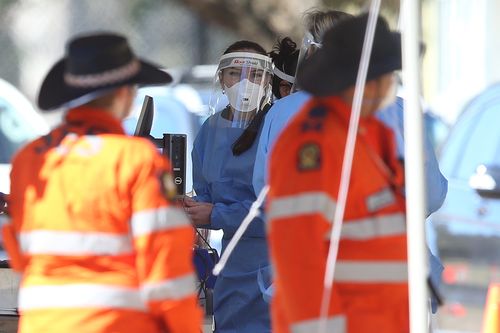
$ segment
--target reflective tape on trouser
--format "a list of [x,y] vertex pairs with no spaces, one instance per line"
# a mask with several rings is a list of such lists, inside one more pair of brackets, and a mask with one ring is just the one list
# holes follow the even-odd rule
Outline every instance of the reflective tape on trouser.
[[183,210],[173,207],[163,207],[161,208],[142,211],[133,214],[131,222],[132,230],[134,237],[142,236],[148,234],[159,231],[163,231],[176,228],[191,225]]
[[22,287],[19,292],[19,308],[22,310],[41,309],[58,308],[99,308],[110,309],[114,308],[129,309],[144,311],[146,307],[138,289],[133,289],[107,285],[87,284],[70,284],[66,285],[35,286]]
[[279,198],[273,200],[267,213],[267,217],[269,220],[294,217],[303,215],[318,214],[322,215],[327,221],[332,221],[335,211],[336,203],[326,192],[309,192],[296,195],[292,195]]
[[391,261],[353,261],[341,260],[336,263],[334,276],[335,282],[350,283],[406,283],[408,280],[407,262]]
[[42,254],[53,255],[120,255],[132,253],[132,244],[130,235],[126,234],[115,234],[99,232],[79,232],[65,231],[43,230],[37,230],[33,231],[20,233],[20,245],[23,252],[32,255]]
[[191,295],[194,295],[196,291],[196,278],[194,274],[190,274],[175,278],[174,278],[154,283],[147,283],[143,284],[142,289],[143,298],[148,301],[154,301],[168,299],[181,299]]
[[[326,324],[325,328],[326,328],[325,332],[334,333],[343,333],[347,332],[346,324],[346,320],[345,316],[339,315],[338,316],[330,317],[326,319]],[[295,323],[291,325],[291,333],[306,333],[317,332],[319,329],[320,319],[311,319],[313,320],[308,320]]]

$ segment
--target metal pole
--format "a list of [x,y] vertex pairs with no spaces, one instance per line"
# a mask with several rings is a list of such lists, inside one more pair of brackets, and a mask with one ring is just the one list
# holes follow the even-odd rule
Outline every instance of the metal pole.
[[420,72],[419,47],[420,17],[421,9],[419,0],[401,0],[402,28],[403,66],[403,82],[406,88],[404,125],[405,137],[405,170],[407,221],[409,293],[410,303],[410,333],[417,333],[427,332],[429,328],[428,321],[428,293],[426,281],[428,272],[427,257],[427,250],[425,244],[425,214],[426,206],[424,168],[423,131],[423,116],[420,101]]

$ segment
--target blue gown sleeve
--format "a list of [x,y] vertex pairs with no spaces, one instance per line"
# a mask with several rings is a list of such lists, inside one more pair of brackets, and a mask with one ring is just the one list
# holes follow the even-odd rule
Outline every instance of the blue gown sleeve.
[[252,180],[254,192],[258,195],[264,186],[267,182],[267,176],[266,178],[267,171],[268,149],[269,139],[269,135],[272,119],[272,108],[271,108],[265,118],[264,122],[259,139],[256,154]]
[[[424,135],[425,172],[426,184],[426,193],[427,203],[426,208],[428,216],[440,208],[443,203],[447,193],[448,185],[447,179],[443,175],[440,170],[432,143],[428,135]],[[387,125],[391,127],[395,135],[397,147],[397,152],[400,158],[404,160],[404,101],[401,97],[397,97],[395,103],[378,112],[377,117]]]
[[438,210],[444,202],[448,188],[448,181],[440,171],[434,149],[428,135],[424,135],[424,139],[425,169],[427,200],[427,216]]
[[[244,200],[244,201],[229,203],[222,203],[220,202],[214,203],[210,219],[211,223],[203,228],[214,229],[223,229],[226,237],[232,235],[237,229],[247,214],[254,200]],[[210,130],[208,126],[203,126],[195,140],[193,146],[192,154],[193,172],[193,187],[196,193],[195,200],[201,202],[208,202],[213,203],[212,197],[210,193],[208,182],[203,175],[203,147],[206,140],[206,131]],[[263,219],[259,216],[251,223],[244,235],[248,237],[259,237],[261,238],[266,236],[265,228]]]
[[[211,223],[208,227],[211,229],[223,229],[226,237],[234,234],[247,214],[253,201],[247,200],[241,202],[237,202],[230,204],[216,203],[213,208],[211,216]],[[266,236],[265,223],[261,216],[257,216],[251,223],[245,233],[245,237],[256,237],[263,238]]]

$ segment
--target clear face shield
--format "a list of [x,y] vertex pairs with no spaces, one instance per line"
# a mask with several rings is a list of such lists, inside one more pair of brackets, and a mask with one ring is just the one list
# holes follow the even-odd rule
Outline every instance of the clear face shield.
[[222,117],[230,123],[231,127],[246,128],[255,116],[264,106],[270,102],[272,93],[271,89],[272,77],[272,63],[271,58],[260,54],[248,52],[234,52],[223,55],[221,58],[214,81],[214,89],[209,104],[210,113],[213,114],[222,111]]
[[[298,70],[302,64],[305,59],[306,59],[311,55],[318,49],[322,47],[321,42],[315,41],[313,35],[307,30],[301,42],[300,49],[297,64],[296,73],[298,73]],[[297,81],[295,81],[292,87],[291,92],[295,92],[301,89],[297,84]]]

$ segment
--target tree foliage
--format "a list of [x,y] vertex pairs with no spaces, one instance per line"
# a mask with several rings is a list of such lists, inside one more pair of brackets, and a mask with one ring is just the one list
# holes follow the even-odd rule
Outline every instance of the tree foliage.
[[[289,36],[298,41],[303,34],[303,14],[311,8],[344,10],[351,13],[355,13],[370,3],[366,0],[249,0],[176,0],[198,14],[204,20],[230,29],[243,37],[257,41],[268,47],[274,43],[278,37]],[[399,10],[399,0],[383,0],[382,11],[390,16],[396,15]]]

